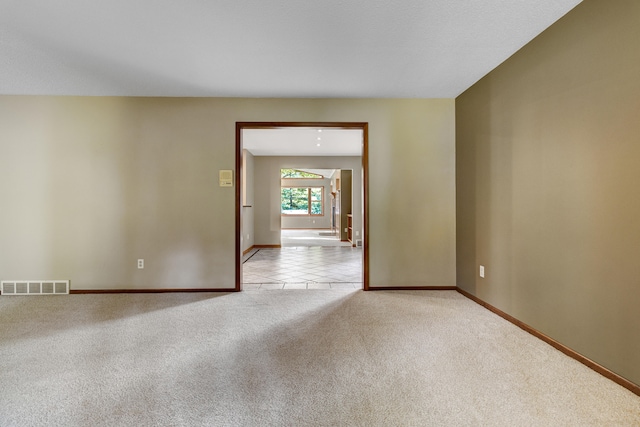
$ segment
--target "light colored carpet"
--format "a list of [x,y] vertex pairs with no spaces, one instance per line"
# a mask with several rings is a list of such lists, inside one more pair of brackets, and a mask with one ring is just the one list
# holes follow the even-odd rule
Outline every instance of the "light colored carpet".
[[640,398],[564,355],[453,291],[419,291],[371,292],[339,290],[257,291],[230,294],[145,294],[0,297],[0,425],[49,426],[173,426],[177,425],[250,426],[605,426],[640,425]]

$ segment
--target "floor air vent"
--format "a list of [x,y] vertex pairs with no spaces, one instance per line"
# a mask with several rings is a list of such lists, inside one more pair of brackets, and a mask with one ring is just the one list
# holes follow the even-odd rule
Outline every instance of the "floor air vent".
[[50,295],[69,294],[69,281],[51,280],[45,281],[4,281],[0,282],[0,293],[3,295]]

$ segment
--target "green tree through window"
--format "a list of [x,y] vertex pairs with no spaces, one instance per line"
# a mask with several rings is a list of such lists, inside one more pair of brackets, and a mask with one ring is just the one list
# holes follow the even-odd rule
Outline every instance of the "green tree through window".
[[281,187],[281,213],[287,215],[323,215],[323,187]]
[[313,178],[311,179],[323,178],[323,176],[316,174],[295,169],[281,169],[281,178],[308,178],[306,179]]

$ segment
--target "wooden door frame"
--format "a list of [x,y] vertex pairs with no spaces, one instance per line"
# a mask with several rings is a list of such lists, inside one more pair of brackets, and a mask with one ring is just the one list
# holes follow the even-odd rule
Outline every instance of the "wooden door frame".
[[368,214],[369,210],[368,197],[368,122],[236,122],[236,214],[235,237],[235,291],[242,291],[242,261],[243,253],[241,239],[242,217],[242,196],[243,154],[242,129],[268,129],[308,127],[317,128],[352,129],[359,129],[363,131],[362,164],[362,205],[363,259],[363,290],[369,290],[369,245]]

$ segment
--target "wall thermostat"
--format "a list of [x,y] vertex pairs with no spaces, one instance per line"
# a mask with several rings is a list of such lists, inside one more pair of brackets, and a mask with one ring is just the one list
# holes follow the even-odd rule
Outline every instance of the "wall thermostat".
[[222,187],[232,187],[233,185],[233,171],[231,170],[220,170],[219,173],[219,186]]

